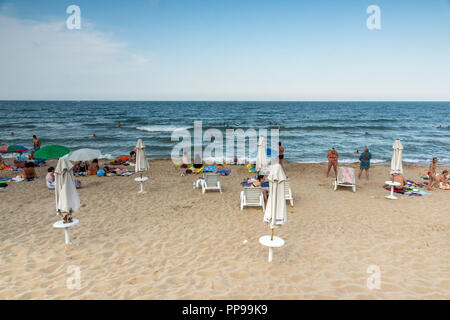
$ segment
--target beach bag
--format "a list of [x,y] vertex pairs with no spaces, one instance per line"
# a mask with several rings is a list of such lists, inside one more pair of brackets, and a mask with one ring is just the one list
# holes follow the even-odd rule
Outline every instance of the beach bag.
[[192,174],[192,170],[190,169],[188,169],[184,172],[187,174]]

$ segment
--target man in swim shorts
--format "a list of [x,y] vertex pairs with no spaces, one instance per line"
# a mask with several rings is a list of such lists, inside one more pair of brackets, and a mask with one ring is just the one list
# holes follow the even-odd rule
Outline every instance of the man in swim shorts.
[[284,171],[283,161],[284,163],[284,148],[281,143],[280,141],[279,144],[278,149],[279,157],[278,155],[280,165],[282,166],[282,167]]

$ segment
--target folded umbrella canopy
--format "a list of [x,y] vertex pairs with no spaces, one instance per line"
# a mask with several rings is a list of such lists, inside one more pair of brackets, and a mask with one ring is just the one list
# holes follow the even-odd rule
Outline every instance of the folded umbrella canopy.
[[20,145],[8,145],[0,147],[0,152],[5,153],[19,153],[27,151],[28,149]]
[[66,155],[70,152],[70,149],[66,147],[58,145],[49,145],[40,149],[34,153],[33,157],[36,159],[53,159],[60,158]]
[[[268,179],[270,183],[269,191],[269,195],[265,212],[264,217],[264,222],[270,223],[270,228],[273,229],[278,225],[283,225],[286,221],[286,211],[285,188],[286,176],[280,164],[273,165],[270,173]],[[272,233],[272,239],[273,237],[273,231]]]
[[258,143],[258,147],[256,161],[256,170],[258,170],[259,171],[267,168],[268,161],[267,160],[267,154],[266,156],[267,150],[265,153],[266,148],[266,144],[265,140],[263,136],[260,136],[259,142]]
[[85,149],[80,149],[72,152],[69,154],[68,159],[72,161],[87,161],[99,158],[101,156],[101,152],[100,150],[84,148]]
[[141,139],[139,139],[136,146],[136,161],[135,172],[143,172],[148,170],[149,169],[149,165],[145,154],[145,147]]
[[403,147],[401,142],[398,138],[394,143],[393,148],[393,153],[391,163],[391,168],[390,172],[392,176],[393,175],[403,174],[402,161],[402,153]]
[[72,170],[73,164],[69,161],[68,157],[61,157],[58,161],[55,171],[55,193],[56,207],[57,215],[63,216],[79,210],[81,206],[81,203],[78,194],[76,190],[74,178]]

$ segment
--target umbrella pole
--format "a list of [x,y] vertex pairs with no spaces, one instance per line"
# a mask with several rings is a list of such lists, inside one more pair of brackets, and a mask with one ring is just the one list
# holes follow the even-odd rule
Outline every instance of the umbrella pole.
[[271,241],[273,241],[274,231],[274,229],[271,229]]

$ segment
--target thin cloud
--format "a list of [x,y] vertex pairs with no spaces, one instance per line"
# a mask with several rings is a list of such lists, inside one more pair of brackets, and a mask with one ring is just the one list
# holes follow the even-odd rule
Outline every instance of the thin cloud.
[[145,70],[149,68],[149,59],[140,53],[128,50],[126,44],[112,39],[88,25],[83,25],[82,30],[68,30],[65,26],[65,21],[39,22],[10,17],[0,13],[0,41],[2,48],[0,55],[0,99],[23,98],[44,98],[50,96],[56,98],[62,98],[77,97],[85,92],[92,92],[93,88],[105,94],[120,83],[125,84],[127,88],[139,86],[136,81],[145,81],[146,75]]

